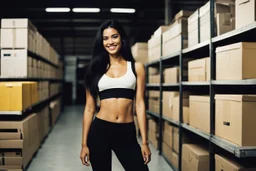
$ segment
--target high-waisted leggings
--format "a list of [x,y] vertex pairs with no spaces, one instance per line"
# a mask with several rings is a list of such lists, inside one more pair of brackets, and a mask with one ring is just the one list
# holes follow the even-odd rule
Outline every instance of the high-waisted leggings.
[[114,151],[118,159],[123,167],[125,171],[149,171],[148,166],[144,164],[144,162],[141,151],[141,147],[138,143],[136,136],[135,126],[134,122],[126,123],[116,123],[103,120],[95,117],[90,128],[88,136],[88,147],[90,151],[90,162],[94,171],[111,171],[112,165],[111,167],[112,159],[112,150]]

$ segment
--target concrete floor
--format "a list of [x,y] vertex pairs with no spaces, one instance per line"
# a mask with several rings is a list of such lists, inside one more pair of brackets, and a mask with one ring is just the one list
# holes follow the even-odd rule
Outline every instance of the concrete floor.
[[[60,117],[57,123],[47,137],[41,147],[37,152],[27,169],[27,171],[44,171],[48,170],[53,171],[69,171],[73,170],[78,171],[92,171],[91,167],[82,166],[79,156],[80,155],[82,122],[83,112],[83,106],[73,106],[71,107],[66,107],[64,113]],[[150,171],[172,171],[171,167],[167,163],[163,157],[159,156],[158,152],[150,143],[150,147],[152,154],[152,160],[149,164]],[[112,165],[113,171],[124,171],[124,170],[113,152],[113,156]]]

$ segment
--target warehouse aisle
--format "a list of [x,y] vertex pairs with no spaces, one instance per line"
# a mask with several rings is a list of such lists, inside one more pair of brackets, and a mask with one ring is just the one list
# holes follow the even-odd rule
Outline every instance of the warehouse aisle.
[[[65,112],[61,116],[53,129],[49,134],[33,159],[27,171],[43,171],[47,170],[56,171],[68,171],[72,170],[81,171],[92,171],[91,167],[86,167],[81,164],[79,156],[80,155],[81,139],[81,132],[83,112],[83,106],[74,106],[65,108]],[[149,165],[151,171],[159,171],[157,170],[166,171],[173,171],[163,158],[164,157],[159,156],[157,151],[150,145],[152,153],[152,160]],[[112,159],[113,167],[113,171],[123,171],[123,169],[115,155],[113,155],[113,161]]]

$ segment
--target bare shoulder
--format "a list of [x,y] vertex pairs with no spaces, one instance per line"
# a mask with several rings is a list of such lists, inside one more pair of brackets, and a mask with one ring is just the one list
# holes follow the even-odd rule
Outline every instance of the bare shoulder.
[[135,67],[136,71],[138,74],[146,72],[145,71],[145,67],[143,63],[139,62],[135,62]]

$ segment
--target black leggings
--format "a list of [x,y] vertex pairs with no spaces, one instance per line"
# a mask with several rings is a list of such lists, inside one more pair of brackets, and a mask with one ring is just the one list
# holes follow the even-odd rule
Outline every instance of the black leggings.
[[148,166],[144,164],[144,161],[142,155],[140,146],[137,141],[134,122],[128,123],[119,123],[109,122],[96,117],[92,123],[88,136],[88,145],[90,152],[90,160],[93,170],[94,171],[111,171],[112,156],[110,155],[112,154],[111,150],[113,150],[122,165],[126,171],[149,171]]

